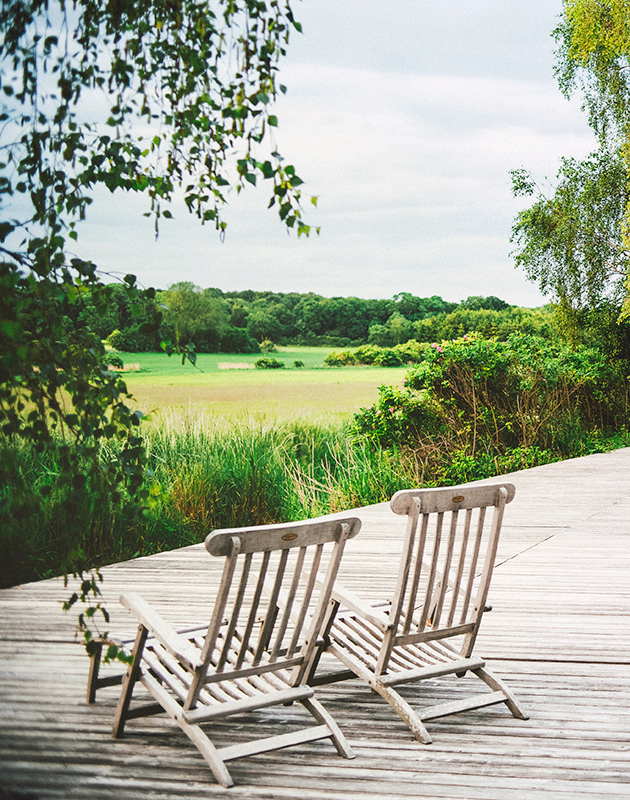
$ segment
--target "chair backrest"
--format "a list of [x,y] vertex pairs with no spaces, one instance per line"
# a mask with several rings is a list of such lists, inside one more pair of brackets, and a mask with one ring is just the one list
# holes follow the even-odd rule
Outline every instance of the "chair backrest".
[[396,645],[462,636],[461,652],[465,658],[471,654],[485,606],[496,555],[505,504],[513,499],[516,490],[512,484],[498,484],[398,491],[391,499],[390,506],[395,513],[408,516],[404,546],[390,616],[393,625],[384,645],[378,667],[380,671],[386,670],[390,655]]
[[201,653],[202,667],[196,671],[185,706],[193,708],[203,687],[220,681],[246,679],[256,674],[290,670],[290,685],[299,685],[305,681],[316,653],[317,637],[321,630],[346,540],[355,536],[362,525],[358,518],[348,517],[213,531],[206,539],[206,547],[211,555],[226,558],[213,612]]

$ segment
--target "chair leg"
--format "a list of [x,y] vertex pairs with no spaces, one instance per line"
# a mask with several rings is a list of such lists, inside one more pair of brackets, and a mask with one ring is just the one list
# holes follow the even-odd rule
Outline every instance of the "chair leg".
[[225,788],[231,788],[234,784],[232,778],[223,761],[219,756],[216,749],[199,725],[195,724],[190,724],[180,719],[176,722],[182,730],[191,740],[195,745],[210,768],[217,782]]
[[102,643],[97,642],[93,642],[94,646],[94,650],[90,655],[90,666],[88,678],[86,698],[86,704],[92,704],[95,702],[95,698],[98,685],[99,672],[103,646]]
[[403,699],[401,695],[390,687],[386,687],[380,684],[377,684],[372,687],[380,696],[384,698],[403,720],[407,725],[417,740],[423,744],[428,744],[432,743],[432,739],[429,733],[419,717],[412,707]]
[[[314,685],[315,675],[317,671],[322,654],[325,652],[330,644],[329,632],[333,624],[340,605],[339,601],[331,600],[327,608],[320,636],[320,642],[316,647],[304,682],[309,685]],[[303,680],[303,675],[300,675],[300,679]]]
[[524,710],[518,701],[515,696],[503,681],[495,675],[484,668],[480,668],[471,671],[491,688],[496,691],[502,692],[505,696],[505,703],[515,718],[525,720],[529,719],[529,715]]
[[128,668],[122,683],[121,694],[118,703],[112,729],[112,738],[120,738],[123,733],[127,715],[134,687],[140,675],[140,663],[144,647],[148,634],[148,630],[142,625],[140,625],[135,640],[132,655],[133,659]]
[[313,697],[300,701],[302,704],[313,716],[320,724],[324,724],[331,732],[331,740],[339,754],[344,757],[350,759],[355,758],[355,755],[337,724],[332,717],[320,702]]

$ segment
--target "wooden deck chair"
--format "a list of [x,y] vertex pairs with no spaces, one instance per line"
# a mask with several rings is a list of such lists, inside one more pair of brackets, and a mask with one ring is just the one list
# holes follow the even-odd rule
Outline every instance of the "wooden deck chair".
[[[332,717],[314,697],[314,690],[306,683],[317,649],[331,596],[331,592],[346,540],[358,534],[361,520],[350,518],[321,520],[215,531],[206,538],[206,547],[211,555],[226,558],[210,624],[201,631],[179,634],[137,594],[123,594],[120,601],[140,622],[133,650],[133,661],[125,675],[113,727],[114,738],[122,736],[126,720],[166,711],[196,746],[223,787],[234,785],[225,763],[230,760],[329,737],[340,755],[352,759],[353,753]],[[217,749],[200,725],[233,715],[298,701],[318,722],[301,730]],[[133,689],[139,681],[157,702],[137,708],[130,706]]]
[[[392,497],[390,505],[394,513],[407,516],[407,526],[397,581],[391,600],[372,606],[338,584],[334,588],[322,649],[333,655],[347,667],[347,671],[316,675],[317,661],[309,683],[317,685],[357,676],[387,701],[406,723],[419,741],[428,745],[432,740],[423,722],[439,717],[504,702],[516,718],[527,719],[525,712],[503,682],[486,669],[484,659],[472,655],[475,641],[486,605],[505,505],[513,499],[516,490],[509,484],[499,485],[399,491]],[[394,687],[400,684],[454,673],[460,677],[469,671],[488,685],[491,690],[462,699],[415,711]]]

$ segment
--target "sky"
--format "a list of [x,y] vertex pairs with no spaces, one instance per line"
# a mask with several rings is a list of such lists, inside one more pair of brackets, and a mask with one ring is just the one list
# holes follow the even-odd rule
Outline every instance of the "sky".
[[[151,221],[143,217],[146,199],[100,193],[81,231],[77,252],[110,273],[135,273],[142,285],[163,288],[180,280],[227,291],[248,289],[385,299],[403,291],[458,302],[471,295],[495,295],[514,305],[537,306],[547,301],[514,265],[509,238],[515,214],[527,205],[527,199],[512,199],[509,170],[525,166],[540,183],[555,176],[561,156],[583,157],[597,146],[577,97],[569,101],[559,92],[553,73],[555,43],[551,35],[561,9],[561,0],[393,0],[294,0],[295,17],[303,24],[303,34],[294,33],[279,75],[289,92],[275,104],[280,126],[275,135],[278,148],[304,181],[305,219],[322,232],[309,238],[287,235],[274,210],[266,210],[269,196],[265,183],[232,196],[224,215],[229,227],[223,243],[211,225],[203,226],[181,206],[173,207],[174,220],[164,221],[157,242]],[[318,196],[317,210],[308,203],[308,195]]]

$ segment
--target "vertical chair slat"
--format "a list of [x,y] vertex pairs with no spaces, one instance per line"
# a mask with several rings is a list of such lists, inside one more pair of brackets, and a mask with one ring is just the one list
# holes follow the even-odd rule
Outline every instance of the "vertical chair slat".
[[451,512],[451,519],[449,533],[447,541],[447,548],[443,563],[442,576],[439,586],[439,590],[431,617],[431,624],[434,628],[439,626],[446,593],[448,586],[454,547],[457,529],[458,513],[457,509]]
[[452,626],[460,598],[461,583],[467,554],[472,514],[472,509],[466,509],[465,518],[462,535],[460,550],[457,565],[455,578],[452,589],[453,591],[447,622],[448,627]]
[[433,610],[433,604],[434,588],[437,571],[437,562],[439,555],[441,544],[441,540],[444,512],[439,512],[436,517],[430,570],[428,576],[424,600],[420,617],[419,626],[419,630],[422,631],[430,620],[430,616]]
[[323,552],[323,545],[318,545],[313,555],[313,560],[299,611],[296,617],[293,636],[287,651],[287,658],[291,658],[301,646],[301,637],[304,624],[309,607],[316,582]]
[[279,611],[278,604],[278,600],[283,580],[289,553],[289,549],[283,549],[281,553],[271,594],[268,602],[267,609],[260,632],[254,656],[253,665],[258,665],[264,653],[267,651]]
[[245,630],[244,630],[240,648],[236,663],[236,670],[242,666],[249,648],[249,644],[252,631],[255,624],[259,606],[264,586],[267,571],[271,555],[270,551],[265,551],[262,558],[255,590],[251,605]]
[[252,560],[252,553],[247,553],[243,562],[239,584],[231,617],[224,635],[225,639],[221,653],[216,665],[216,671],[221,671],[226,664],[232,644],[234,633],[236,629],[248,581]]
[[466,587],[460,617],[460,624],[464,624],[467,619],[472,594],[483,535],[486,511],[486,507],[484,506],[479,509],[479,513],[477,523],[473,551],[470,564],[467,573]]
[[271,651],[270,657],[273,662],[278,657],[287,628],[293,612],[293,606],[301,578],[307,547],[301,547],[298,552],[291,582],[285,603],[285,607],[280,622],[279,622],[273,647]]
[[[426,543],[429,515],[423,513],[419,538],[416,553],[412,582],[410,587],[408,600],[403,629],[404,634],[410,633],[416,602],[418,589],[424,565],[424,552]],[[414,537],[417,530],[417,526],[419,518],[419,505],[417,502],[413,504],[411,518],[413,527],[411,532]]]

